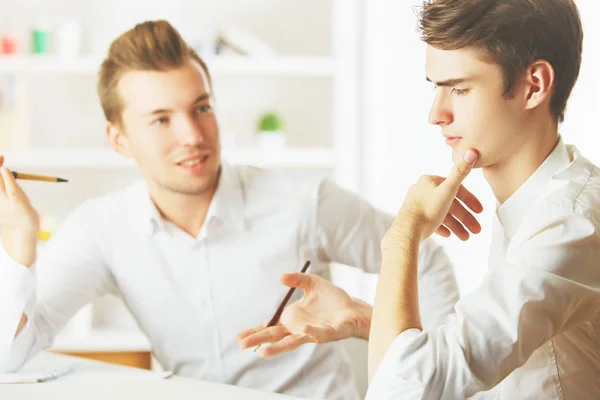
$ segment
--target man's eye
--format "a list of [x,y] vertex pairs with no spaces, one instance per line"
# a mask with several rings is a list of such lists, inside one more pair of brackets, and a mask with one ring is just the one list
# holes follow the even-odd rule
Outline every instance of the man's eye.
[[451,92],[452,94],[461,95],[465,95],[468,91],[468,89],[461,89],[453,88]]

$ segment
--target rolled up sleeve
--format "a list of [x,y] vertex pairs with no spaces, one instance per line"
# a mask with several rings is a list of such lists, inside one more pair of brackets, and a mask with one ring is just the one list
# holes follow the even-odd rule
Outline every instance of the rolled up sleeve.
[[15,335],[23,313],[28,313],[27,306],[32,304],[31,299],[33,295],[35,287],[35,275],[31,269],[16,262],[8,255],[0,243],[0,303],[3,307],[0,307],[0,360],[4,359],[8,359],[12,349]]
[[534,227],[519,232],[511,243],[504,261],[489,271],[481,285],[474,292],[460,300],[445,325],[430,331],[408,330],[399,335],[388,350],[374,377],[367,396],[368,400],[403,399],[461,399],[492,388],[527,361],[531,354],[554,336],[598,316],[598,299],[600,295],[600,272],[598,268],[600,257],[600,242],[593,222],[582,216],[567,214],[548,218]]

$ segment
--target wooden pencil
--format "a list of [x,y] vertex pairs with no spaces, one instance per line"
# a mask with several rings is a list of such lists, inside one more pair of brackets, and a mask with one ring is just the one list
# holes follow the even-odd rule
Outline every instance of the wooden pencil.
[[[266,328],[273,326],[278,323],[280,317],[284,309],[294,292],[296,288],[290,288],[283,300],[280,304],[275,313],[269,322]],[[301,270],[301,273],[305,273],[308,268],[310,264],[310,261],[306,261],[306,262]],[[255,347],[254,352],[256,352],[260,347],[260,345]]]
[[11,171],[12,174],[15,179],[28,180],[38,181],[51,182],[68,182],[68,180],[56,177],[39,175],[21,173],[13,171]]

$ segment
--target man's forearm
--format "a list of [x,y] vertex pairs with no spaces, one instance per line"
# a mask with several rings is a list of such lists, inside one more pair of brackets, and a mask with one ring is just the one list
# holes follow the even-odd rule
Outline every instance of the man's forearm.
[[397,244],[385,247],[382,251],[382,263],[373,313],[369,343],[369,380],[371,380],[389,347],[399,334],[410,328],[422,329],[418,300],[418,256],[420,241],[420,236],[411,224],[402,229],[397,236]]
[[3,232],[2,237],[1,244],[8,256],[18,263],[26,267],[31,267],[36,260],[37,254],[37,242],[38,244],[37,236],[32,233],[26,233],[18,232],[10,234]]

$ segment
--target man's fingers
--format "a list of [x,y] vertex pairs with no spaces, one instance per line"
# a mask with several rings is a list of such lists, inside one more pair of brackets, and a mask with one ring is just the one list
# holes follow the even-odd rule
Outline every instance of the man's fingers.
[[16,197],[24,194],[16,182],[15,178],[9,170],[5,167],[1,167],[0,170],[4,184],[4,190],[7,195],[11,197]]
[[280,280],[282,284],[288,287],[293,288],[299,288],[306,292],[311,291],[318,282],[319,277],[311,274],[301,273],[296,272],[290,273],[283,274]]
[[462,159],[454,165],[450,174],[446,180],[441,185],[447,186],[448,190],[452,190],[456,193],[463,181],[468,175],[471,171],[478,157],[476,150],[468,149],[465,153]]
[[262,330],[267,326],[267,323],[263,323],[253,328],[247,329],[239,333],[236,337],[238,341],[242,340],[249,336]]
[[474,194],[473,194],[462,185],[461,185],[458,190],[456,197],[462,201],[469,209],[476,213],[481,213],[483,210],[483,206]]
[[0,166],[0,195],[6,195],[6,191],[4,179],[4,175],[1,171],[5,168]]
[[289,335],[280,341],[274,344],[267,347],[263,348],[259,351],[259,356],[264,358],[276,356],[283,353],[291,351],[297,348],[302,345],[307,343],[311,341],[309,336],[305,335]]
[[239,333],[236,337],[236,339],[238,342],[253,334],[257,332],[257,329],[255,328],[252,328],[248,329]]
[[282,339],[290,334],[288,330],[284,326],[280,325],[278,325],[271,327],[267,328],[255,333],[248,336],[244,339],[239,342],[239,346],[243,349],[267,343],[273,343],[278,341]]
[[470,236],[462,224],[451,215],[447,214],[442,224],[449,229],[460,239],[464,241],[468,240]]
[[[2,177],[2,175],[0,175],[0,194],[4,194],[5,192],[5,185],[4,180]],[[2,169],[4,161],[4,156],[2,155],[0,155],[0,170]]]
[[449,213],[453,216],[465,227],[471,232],[476,234],[481,232],[481,226],[474,216],[461,204],[455,199],[452,204],[450,208]]
[[439,226],[435,232],[435,233],[443,237],[447,238],[451,236],[451,233],[449,229],[443,226]]
[[16,183],[13,185],[11,185],[11,181],[14,182],[14,178],[11,174],[6,167],[0,167],[0,192],[7,195],[12,196],[14,195]]

